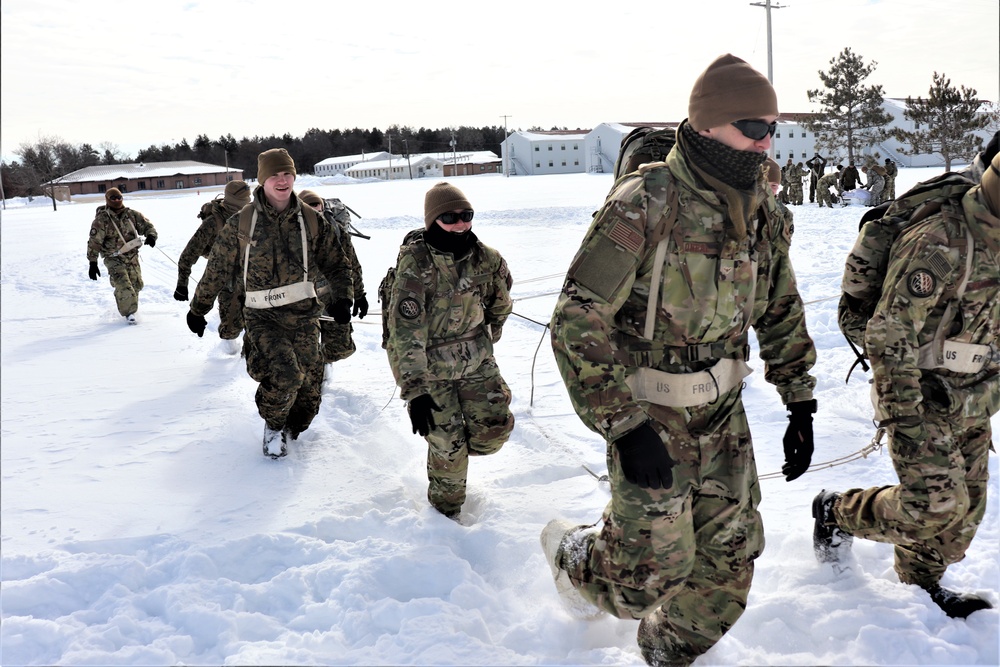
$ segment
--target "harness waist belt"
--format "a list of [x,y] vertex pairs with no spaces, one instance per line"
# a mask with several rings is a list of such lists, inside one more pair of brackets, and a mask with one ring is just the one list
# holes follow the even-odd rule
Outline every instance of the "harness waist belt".
[[250,291],[246,293],[245,307],[259,309],[273,308],[287,305],[311,298],[316,298],[316,291],[313,281],[303,281],[280,287],[264,290]]
[[137,237],[130,241],[126,243],[120,248],[111,255],[111,257],[116,257],[128,252],[129,252],[142,246],[143,240]]
[[712,367],[699,372],[674,374],[643,367],[638,368],[634,374],[626,378],[626,382],[636,399],[670,407],[691,407],[711,403],[735,387],[746,377],[751,374],[752,370],[743,359],[726,358],[719,361]]
[[939,364],[936,358],[933,343],[921,347],[918,356],[918,367],[925,370],[943,368],[956,373],[976,373],[982,370],[994,357],[996,350],[990,345],[964,343],[952,340],[945,340],[943,344],[942,353],[943,358]]

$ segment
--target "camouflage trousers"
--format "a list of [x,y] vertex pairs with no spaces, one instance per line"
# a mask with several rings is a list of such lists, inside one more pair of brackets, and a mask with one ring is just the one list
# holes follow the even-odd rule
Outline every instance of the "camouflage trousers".
[[233,340],[239,337],[244,328],[243,304],[236,292],[224,288],[218,295],[218,308],[220,319],[218,334],[222,340]]
[[927,410],[924,423],[929,437],[923,443],[908,443],[900,439],[890,439],[889,449],[900,484],[863,489],[857,488],[845,491],[833,510],[838,524],[846,532],[857,537],[894,544],[894,566],[901,583],[924,585],[939,582],[948,566],[963,559],[985,514],[988,482],[988,454],[992,440],[989,417],[963,418]]
[[320,331],[318,320],[312,319],[292,330],[273,324],[248,321],[244,341],[247,372],[259,384],[255,398],[259,413],[270,428],[279,430],[285,427],[297,432],[305,431],[319,411],[322,396],[323,366],[319,343]]
[[352,337],[353,329],[351,324],[339,324],[333,321],[321,320],[322,353],[324,362],[329,364],[349,357],[357,350]]
[[882,198],[883,202],[888,201],[895,199],[895,177],[886,177],[885,182]]
[[793,183],[788,186],[788,197],[791,204],[798,205],[803,204],[803,187],[800,180],[797,184]]
[[137,252],[126,258],[118,257],[105,257],[104,263],[108,273],[110,283],[114,290],[114,296],[119,313],[124,317],[137,312],[139,292],[144,288]]
[[831,208],[833,208],[833,203],[837,195],[825,188],[822,188],[817,191],[817,202],[820,207],[826,205]]
[[664,407],[663,413],[673,412],[674,419],[652,421],[674,463],[672,487],[658,490],[641,488],[624,480],[616,447],[609,445],[608,464],[612,498],[603,515],[603,525],[599,533],[590,533],[576,559],[564,551],[563,566],[584,598],[618,618],[641,619],[637,641],[644,654],[654,656],[665,664],[688,664],[718,642],[744,612],[753,574],[753,561],[763,551],[763,524],[758,511],[760,493],[748,424],[737,389],[724,406],[691,408],[691,427],[708,418],[715,420],[710,430],[686,429],[683,416]]
[[430,395],[442,411],[432,413],[436,425],[425,438],[428,446],[427,473],[429,484],[427,496],[430,504],[446,515],[458,511],[465,502],[469,457],[488,455],[499,451],[508,438],[514,426],[514,417],[510,409],[511,393],[499,370],[494,358],[490,355],[476,371],[457,380],[433,381],[430,386]]
[[884,183],[876,183],[869,188],[870,195],[869,202],[869,206],[876,206],[882,203],[884,188]]

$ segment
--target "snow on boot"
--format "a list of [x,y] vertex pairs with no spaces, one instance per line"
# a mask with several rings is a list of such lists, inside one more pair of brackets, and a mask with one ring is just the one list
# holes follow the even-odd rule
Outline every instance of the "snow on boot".
[[541,533],[540,539],[542,548],[553,575],[557,591],[564,606],[573,616],[582,620],[591,620],[600,617],[604,612],[584,598],[572,583],[567,572],[561,568],[567,553],[583,552],[584,536],[582,530],[586,526],[579,526],[563,520],[552,520],[545,527]]
[[137,325],[137,321],[134,315],[135,314],[130,314],[125,316],[125,317],[127,324],[132,325]]
[[951,618],[966,618],[976,611],[992,608],[992,604],[986,600],[973,594],[961,593],[945,588],[938,584],[931,584],[922,587],[930,596],[933,601]]
[[234,356],[242,351],[242,341],[239,339],[223,339],[221,342],[223,352],[228,355]]
[[273,459],[277,459],[283,457],[287,454],[286,443],[286,436],[283,429],[272,429],[265,424],[263,440],[263,453]]
[[833,563],[840,562],[844,554],[850,550],[854,537],[840,529],[833,514],[833,507],[840,494],[833,492],[827,492],[823,489],[814,499],[812,506],[812,516],[815,520],[814,525],[813,542],[815,555],[820,563]]

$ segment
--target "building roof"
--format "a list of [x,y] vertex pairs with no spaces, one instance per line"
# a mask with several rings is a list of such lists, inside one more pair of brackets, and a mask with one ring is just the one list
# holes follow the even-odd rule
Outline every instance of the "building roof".
[[227,167],[194,161],[170,161],[166,162],[134,163],[86,167],[75,171],[55,180],[59,183],[105,181],[125,179],[170,177],[176,175],[194,175],[214,173],[223,173],[243,170],[237,167]]
[[336,156],[327,158],[315,164],[315,166],[363,162],[375,159],[381,159],[386,157],[388,153],[384,151],[373,151],[366,154],[359,154],[343,156]]
[[540,131],[519,131],[515,133],[532,141],[555,140],[563,139],[568,140],[583,140],[591,130],[579,130]]

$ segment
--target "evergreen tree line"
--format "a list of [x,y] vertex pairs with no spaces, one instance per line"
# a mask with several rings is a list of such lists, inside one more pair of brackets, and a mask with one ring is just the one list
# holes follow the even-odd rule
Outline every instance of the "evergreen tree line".
[[[460,127],[456,129],[418,129],[395,125],[387,129],[309,130],[301,137],[286,135],[235,139],[230,133],[214,141],[202,133],[190,145],[185,138],[175,145],[150,146],[140,151],[134,159],[121,153],[113,144],[102,144],[100,152],[89,144],[74,146],[57,138],[44,138],[33,144],[22,144],[14,153],[22,159],[0,168],[5,197],[41,195],[43,184],[84,167],[125,163],[192,160],[242,169],[245,178],[256,178],[257,154],[272,147],[287,148],[301,173],[311,173],[315,164],[329,157],[391,150],[394,155],[449,152],[454,148],[460,151],[492,151],[500,156],[504,127]],[[809,101],[820,105],[820,110],[802,125],[817,135],[817,150],[831,155],[846,156],[852,163],[866,149],[893,137],[908,147],[901,151],[907,155],[940,153],[949,171],[953,162],[968,162],[982,146],[982,138],[973,134],[982,129],[1000,130],[1000,112],[995,104],[988,113],[980,113],[982,105],[975,89],[953,86],[947,75],[935,72],[927,97],[907,98],[904,117],[917,124],[913,131],[886,128],[892,117],[882,109],[884,98],[882,85],[865,85],[877,66],[875,61],[868,63],[848,47],[829,61],[830,70],[817,72],[824,87],[807,91]]]

